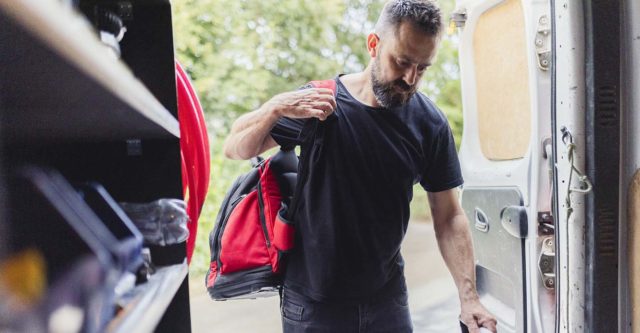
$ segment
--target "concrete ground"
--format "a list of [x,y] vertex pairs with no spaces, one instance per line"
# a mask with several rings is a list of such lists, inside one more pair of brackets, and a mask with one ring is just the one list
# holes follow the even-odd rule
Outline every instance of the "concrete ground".
[[[460,331],[457,320],[459,308],[455,286],[438,250],[432,225],[425,222],[412,222],[403,245],[402,252],[406,263],[405,272],[409,290],[410,304],[415,333],[448,333]],[[192,333],[252,333],[256,332],[267,333],[276,333],[281,332],[278,296],[260,299],[215,302],[210,299],[204,287],[203,277],[193,277],[190,283]]]

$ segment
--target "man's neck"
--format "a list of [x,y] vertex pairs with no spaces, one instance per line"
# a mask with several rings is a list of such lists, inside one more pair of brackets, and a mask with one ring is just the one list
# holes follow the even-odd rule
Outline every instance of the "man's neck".
[[340,77],[341,82],[352,96],[360,102],[371,107],[380,107],[373,92],[372,86],[370,69],[368,68],[362,72],[344,75]]

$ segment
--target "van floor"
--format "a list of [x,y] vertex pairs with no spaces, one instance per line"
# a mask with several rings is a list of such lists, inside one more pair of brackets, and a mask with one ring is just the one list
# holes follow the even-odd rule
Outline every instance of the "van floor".
[[[459,305],[455,286],[438,249],[432,224],[426,221],[411,221],[403,245],[402,252],[406,263],[405,272],[409,293],[409,300],[415,333],[447,333],[459,331],[458,317]],[[204,287],[203,277],[192,277],[190,284],[192,333],[228,333],[252,333],[256,332],[271,333],[281,333],[281,323],[278,297],[249,300],[215,302],[210,299]]]

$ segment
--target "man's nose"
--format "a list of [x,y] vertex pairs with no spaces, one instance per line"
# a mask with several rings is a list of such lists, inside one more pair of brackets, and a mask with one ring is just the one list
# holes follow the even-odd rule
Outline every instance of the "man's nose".
[[408,85],[412,86],[416,83],[417,75],[417,66],[411,66],[410,68],[405,71],[403,79]]

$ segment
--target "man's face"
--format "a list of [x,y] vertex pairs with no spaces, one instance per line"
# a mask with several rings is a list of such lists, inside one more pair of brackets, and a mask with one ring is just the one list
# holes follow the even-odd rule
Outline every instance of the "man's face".
[[438,43],[438,38],[434,36],[428,36],[410,23],[403,21],[395,32],[391,31],[381,36],[378,46],[378,51],[374,59],[371,73],[373,90],[376,99],[381,106],[391,108],[405,104],[418,89],[422,76],[435,57]]

